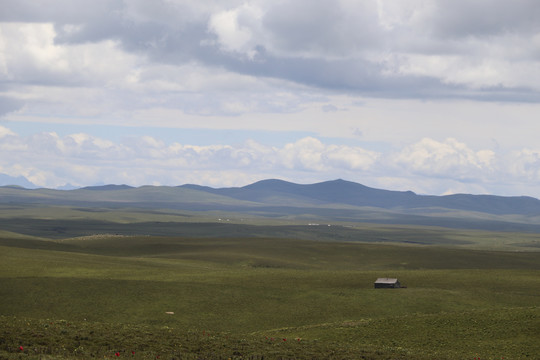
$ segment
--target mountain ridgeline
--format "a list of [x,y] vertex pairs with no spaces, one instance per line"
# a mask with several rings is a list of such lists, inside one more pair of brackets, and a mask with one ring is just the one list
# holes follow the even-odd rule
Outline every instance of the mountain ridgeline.
[[125,185],[94,186],[72,190],[26,189],[19,187],[0,187],[0,202],[3,206],[21,204],[28,206],[69,206],[81,209],[102,208],[123,208],[155,210],[159,209],[203,213],[220,213],[238,217],[243,215],[262,218],[325,221],[360,222],[440,226],[455,228],[470,228],[494,230],[540,232],[540,200],[530,197],[512,197],[460,194],[444,196],[418,195],[410,191],[393,191],[371,188],[354,182],[339,180],[304,185],[273,179],[260,181],[243,187],[217,188],[188,184],[175,187],[163,186],[144,186],[135,188]]
[[290,203],[296,200],[300,203],[308,202],[314,205],[333,204],[343,204],[355,206],[401,210],[408,209],[436,208],[482,212],[501,215],[505,214],[536,215],[540,216],[540,200],[530,197],[507,197],[488,195],[475,195],[461,194],[442,196],[434,196],[418,195],[411,191],[392,191],[372,188],[356,183],[339,179],[336,180],[307,185],[302,185],[279,180],[263,180],[247,186],[238,188],[223,188],[217,189],[195,185],[184,185],[180,188],[187,188],[242,200],[278,205],[284,203]]

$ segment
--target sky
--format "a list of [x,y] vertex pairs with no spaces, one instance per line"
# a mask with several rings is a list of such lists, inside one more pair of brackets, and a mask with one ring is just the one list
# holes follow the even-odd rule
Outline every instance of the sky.
[[177,185],[193,183],[215,187],[243,186],[259,180],[273,178],[306,184],[342,178],[372,187],[437,195],[463,193],[540,197],[540,2],[534,0],[171,0],[0,0],[0,174],[8,179],[23,177],[37,186],[53,188],[106,184],[151,185]]

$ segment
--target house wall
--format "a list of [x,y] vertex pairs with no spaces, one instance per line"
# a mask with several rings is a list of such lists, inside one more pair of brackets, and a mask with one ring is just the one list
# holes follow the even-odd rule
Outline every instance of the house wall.
[[400,286],[399,280],[398,282],[394,283],[375,283],[374,286],[376,288],[399,288]]

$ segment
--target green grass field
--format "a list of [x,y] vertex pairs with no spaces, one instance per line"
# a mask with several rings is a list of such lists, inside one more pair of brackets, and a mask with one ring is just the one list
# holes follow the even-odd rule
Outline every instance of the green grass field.
[[[41,237],[29,237],[5,231],[0,235],[0,359],[83,359],[87,358],[182,359],[528,359],[540,358],[540,253],[532,251],[492,251],[465,247],[410,244],[415,228],[374,228],[366,225],[365,230],[370,236],[408,239],[404,245],[261,237],[222,237],[97,235],[53,240]],[[419,228],[420,237],[467,239],[482,248],[495,233]],[[376,277],[398,277],[406,289],[373,289]],[[518,234],[513,241],[509,234],[499,234],[510,242],[535,241],[533,234]]]

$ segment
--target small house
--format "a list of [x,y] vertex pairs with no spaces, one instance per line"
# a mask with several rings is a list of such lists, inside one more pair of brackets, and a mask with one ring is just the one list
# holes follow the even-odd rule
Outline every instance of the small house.
[[375,281],[374,286],[376,288],[400,288],[400,283],[397,278],[379,278]]

